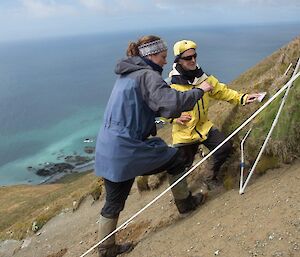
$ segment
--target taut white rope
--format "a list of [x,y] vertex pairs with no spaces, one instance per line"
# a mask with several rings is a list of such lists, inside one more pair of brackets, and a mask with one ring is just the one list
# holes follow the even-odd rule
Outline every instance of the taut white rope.
[[93,250],[103,242],[111,236],[124,227],[140,214],[154,203],[172,188],[176,185],[187,176],[212,155],[221,147],[235,135],[243,128],[254,118],[263,110],[278,96],[295,80],[299,77],[300,73],[297,74],[297,75],[292,78],[272,97],[262,106],[255,112],[243,123],[222,142],[213,150],[188,171],[181,177],[151,201],[140,210],[127,220],[123,223],[117,228],[88,250],[83,254],[79,257],[84,257],[85,256]]
[[[275,118],[273,121],[272,125],[264,142],[256,159],[249,173],[245,182],[241,188],[241,184],[239,193],[242,194],[243,194],[248,183],[251,177],[252,176],[257,165],[269,140],[274,129],[277,124],[279,117],[283,108],[290,89],[292,85],[292,82],[287,88],[284,96],[282,100],[279,108]],[[295,75],[299,66],[300,61],[300,57],[292,76],[292,80]]]

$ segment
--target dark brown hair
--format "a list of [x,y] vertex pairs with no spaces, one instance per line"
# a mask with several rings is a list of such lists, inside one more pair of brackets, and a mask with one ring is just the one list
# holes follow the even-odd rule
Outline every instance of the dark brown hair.
[[149,36],[144,36],[137,40],[139,41],[135,42],[130,42],[127,49],[126,53],[128,57],[136,56],[140,56],[138,48],[140,45],[152,42],[157,40],[161,40],[159,39],[161,38],[153,35],[147,35]]

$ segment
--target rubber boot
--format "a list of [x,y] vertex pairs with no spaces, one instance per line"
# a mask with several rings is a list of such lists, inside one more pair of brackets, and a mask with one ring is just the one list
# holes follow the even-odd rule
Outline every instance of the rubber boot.
[[[114,234],[103,242],[98,246],[98,251],[99,257],[115,257],[120,254],[131,251],[133,248],[133,244],[130,243],[119,245],[115,243],[115,234]],[[109,234],[116,229],[117,221],[118,223],[118,218],[112,218],[114,219],[106,218],[101,215],[100,217],[99,224],[98,239],[101,240]]]
[[[187,182],[185,177],[183,180],[182,180],[171,189],[174,197],[175,203],[176,206],[179,212],[179,213],[184,214],[194,210],[200,205],[204,203],[205,200],[207,195],[206,194],[198,193],[197,194],[193,196],[189,190],[188,187]],[[168,174],[169,181],[170,185],[172,184],[184,174],[182,172],[181,174],[175,175]]]
[[218,180],[219,169],[214,169],[212,161],[210,160],[207,165],[206,170],[204,174],[205,182],[207,184],[208,188],[210,191],[215,189],[221,186],[222,186],[222,182],[219,178]]

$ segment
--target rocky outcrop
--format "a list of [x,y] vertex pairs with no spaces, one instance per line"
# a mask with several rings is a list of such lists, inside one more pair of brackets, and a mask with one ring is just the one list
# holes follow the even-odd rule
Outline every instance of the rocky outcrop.
[[76,155],[70,155],[68,156],[67,156],[63,159],[68,163],[70,163],[76,166],[79,165],[81,165],[91,161],[92,159],[92,158],[84,156]]
[[37,175],[42,176],[49,176],[53,175],[57,173],[68,172],[72,171],[74,168],[74,166],[68,163],[57,163],[53,164],[49,164],[46,166],[42,168],[37,170],[36,173]]

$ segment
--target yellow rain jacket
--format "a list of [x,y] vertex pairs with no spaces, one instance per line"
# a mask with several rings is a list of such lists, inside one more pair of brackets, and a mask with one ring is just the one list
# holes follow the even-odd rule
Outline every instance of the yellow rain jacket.
[[[187,91],[195,87],[200,85],[204,80],[213,86],[213,90],[209,92],[204,93],[203,97],[199,100],[198,100],[192,111],[184,112],[191,115],[191,120],[183,125],[179,124],[174,120],[171,121],[173,126],[172,130],[173,144],[175,146],[179,144],[189,144],[195,142],[201,142],[207,139],[208,132],[212,128],[213,124],[208,117],[208,111],[210,98],[218,100],[222,100],[236,105],[238,104],[245,105],[248,94],[241,94],[234,90],[228,88],[224,83],[220,83],[216,77],[212,76],[208,76],[204,73],[200,78],[195,78],[194,83],[185,85],[179,84],[171,84],[170,86],[175,89],[179,91]],[[172,72],[169,74],[172,75]]]

